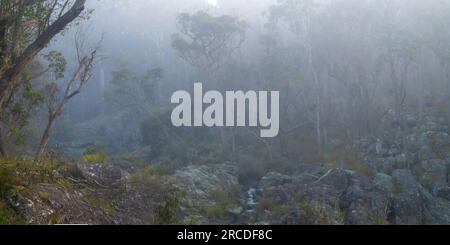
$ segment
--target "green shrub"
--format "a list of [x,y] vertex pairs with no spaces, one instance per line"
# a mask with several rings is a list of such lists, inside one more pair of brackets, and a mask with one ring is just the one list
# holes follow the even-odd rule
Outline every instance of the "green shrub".
[[90,193],[87,193],[86,197],[89,204],[90,205],[100,209],[101,210],[108,214],[110,214],[114,212],[115,208],[113,203],[112,200],[109,199],[98,195],[94,193],[88,192]]
[[46,202],[48,202],[50,200],[51,196],[51,194],[47,192],[39,192],[38,194],[40,199]]
[[222,144],[218,142],[216,142],[210,141],[212,142],[208,142],[201,144],[195,152],[196,153],[193,157],[193,162],[196,164],[200,165],[207,164],[211,164],[223,162],[228,160],[227,152],[225,151],[224,150]]
[[240,188],[238,185],[226,190],[219,188],[214,189],[209,193],[211,197],[217,204],[222,206],[226,208],[230,207],[238,203],[239,200]]
[[106,164],[109,160],[108,156],[103,154],[86,154],[88,155],[84,155],[83,160],[88,163],[102,164]]
[[426,176],[422,176],[420,179],[420,185],[429,190],[432,190],[433,189],[433,185],[430,179]]
[[268,168],[267,172],[277,172],[283,174],[289,175],[290,174],[297,169],[298,169],[299,163],[298,159],[288,159],[290,158],[279,156],[281,157],[277,157],[266,167]]
[[282,217],[287,214],[289,213],[290,209],[288,205],[286,204],[276,205],[272,210],[272,216],[278,218],[278,217]]
[[58,184],[66,189],[72,189],[73,187],[72,183],[68,180],[64,178],[61,178],[57,180],[57,182]]
[[239,158],[239,172],[238,174],[239,182],[244,185],[247,185],[252,183],[258,181],[266,174],[267,170],[265,163],[261,160],[253,156],[247,155],[241,155]]
[[198,215],[193,215],[191,216],[190,216],[184,219],[182,223],[184,225],[199,225],[203,224],[204,220],[204,218],[202,216]]
[[169,139],[165,133],[163,128],[167,128],[171,127],[170,121],[163,119],[170,118],[170,110],[161,109],[161,110],[154,112],[153,115],[148,118],[142,122],[140,127],[140,131],[142,138],[142,146],[150,146],[151,150],[146,157],[146,160],[151,161],[161,156],[165,147],[169,144]]
[[4,191],[7,188],[12,188],[15,186],[27,186],[36,183],[55,183],[54,174],[58,172],[66,171],[69,165],[56,158],[48,157],[42,159],[37,164],[32,158],[24,157],[18,158],[0,158],[0,185],[1,183],[0,191]]
[[337,215],[330,220],[330,218],[323,207],[322,207],[318,204],[311,203],[307,202],[300,202],[299,206],[305,213],[305,223],[309,225],[323,225],[330,224],[333,220],[333,218],[337,220],[343,219],[343,216],[341,212],[338,212]]
[[180,197],[176,192],[174,193],[169,193],[161,204],[155,208],[155,224],[160,225],[168,225],[175,224],[180,221],[179,220],[180,216],[179,210],[180,202]]
[[394,189],[394,193],[398,194],[399,193],[403,192],[404,190],[404,189],[402,185],[398,179],[397,178],[393,178],[392,180]]
[[356,151],[341,149],[337,150],[332,153],[328,155],[327,160],[329,162],[335,167],[340,167],[360,173],[365,175],[372,176],[376,173],[375,172],[368,164],[361,160]]
[[200,208],[202,213],[210,220],[214,220],[223,218],[224,217],[226,213],[226,209],[224,206],[220,205],[205,205]]
[[133,174],[130,181],[137,193],[139,193],[149,210],[155,210],[152,216],[155,224],[175,224],[179,221],[180,215],[180,201],[182,197],[182,193],[175,189],[162,178],[160,170],[152,166],[148,166]]
[[388,225],[390,224],[388,220],[384,217],[380,215],[374,215],[373,220],[374,225]]
[[109,153],[106,146],[102,145],[92,145],[87,148],[84,154],[83,159],[85,162],[90,163],[101,164],[105,164],[109,162]]
[[23,218],[21,217],[12,209],[4,202],[1,199],[0,201],[0,225],[17,225],[24,224],[25,222]]
[[275,209],[276,207],[280,205],[276,200],[265,197],[263,197],[260,201],[258,205],[257,209],[259,213],[263,213],[266,211],[271,211]]

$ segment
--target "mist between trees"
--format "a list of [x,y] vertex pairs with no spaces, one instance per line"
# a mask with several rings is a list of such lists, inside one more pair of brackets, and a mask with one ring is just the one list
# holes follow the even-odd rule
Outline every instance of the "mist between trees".
[[[49,91],[49,81],[62,87],[76,64],[74,33],[84,32],[84,41],[93,43],[105,35],[101,45],[102,61],[93,66],[93,76],[85,87],[58,117],[49,149],[39,149],[41,153],[51,149],[65,150],[76,155],[85,145],[104,144],[114,152],[131,153],[148,146],[152,149],[146,160],[172,156],[173,145],[190,146],[195,142],[213,145],[225,156],[235,158],[253,148],[269,149],[270,155],[296,160],[306,156],[320,159],[326,154],[363,136],[376,136],[382,118],[392,113],[400,123],[405,112],[415,112],[422,118],[432,113],[450,120],[450,3],[446,1],[355,1],[351,0],[319,1],[223,1],[213,2],[192,0],[187,3],[172,1],[116,1],[113,5],[102,1],[86,5],[85,1],[31,1],[20,4],[10,1],[1,1],[1,42],[2,114],[1,133],[3,154],[32,152],[39,140],[45,124],[49,97],[55,97],[55,91]],[[175,129],[170,126],[170,96],[175,90],[191,88],[194,81],[204,81],[205,88],[222,91],[233,90],[264,90],[281,92],[280,133],[276,139],[260,139],[251,128],[205,129]],[[186,159],[190,154],[186,148],[181,154]],[[402,137],[402,126],[397,124],[399,137]],[[73,21],[80,23],[81,27],[73,25]]]

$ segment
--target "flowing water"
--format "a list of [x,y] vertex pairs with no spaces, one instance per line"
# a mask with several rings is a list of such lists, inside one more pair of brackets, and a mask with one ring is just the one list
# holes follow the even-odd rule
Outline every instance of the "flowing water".
[[258,204],[258,202],[256,200],[256,194],[257,190],[256,189],[252,187],[247,192],[247,201],[248,211],[253,212],[256,207]]

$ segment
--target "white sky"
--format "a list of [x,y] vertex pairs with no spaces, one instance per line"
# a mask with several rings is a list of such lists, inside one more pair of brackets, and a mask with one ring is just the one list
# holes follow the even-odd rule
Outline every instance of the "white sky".
[[207,3],[214,7],[217,7],[218,3],[218,0],[205,0]]

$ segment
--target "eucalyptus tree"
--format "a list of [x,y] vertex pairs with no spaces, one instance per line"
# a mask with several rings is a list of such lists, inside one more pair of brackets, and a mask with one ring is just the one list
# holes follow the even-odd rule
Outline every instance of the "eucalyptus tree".
[[[227,66],[236,60],[240,60],[241,48],[246,39],[247,23],[239,18],[228,15],[214,16],[202,11],[200,11],[193,14],[185,13],[178,15],[177,22],[179,32],[172,35],[172,46],[181,58],[199,70],[202,74],[206,75],[209,83],[213,82],[217,84],[221,77],[221,73],[225,72]],[[226,148],[226,135],[225,131],[222,127],[220,131],[223,148]],[[235,136],[234,132],[231,128],[232,144],[233,152],[235,149]],[[222,85],[219,89],[223,89],[226,84],[219,84]]]
[[[33,65],[37,63],[35,58],[58,34],[62,32],[79,17],[87,17],[82,14],[85,9],[86,0],[0,0],[0,149],[1,155],[7,155],[6,142],[10,134],[18,135],[19,129],[24,126],[30,115],[30,110],[42,101],[42,97],[34,87],[32,82],[37,76],[42,75],[47,71],[57,67],[39,68]],[[51,55],[43,58],[50,58]],[[49,62],[55,64],[59,62]]]
[[223,68],[226,63],[240,54],[240,49],[245,40],[247,24],[239,18],[227,15],[217,16],[213,16],[205,12],[201,11],[193,14],[183,13],[177,17],[178,33],[172,35],[172,46],[177,52],[180,57],[187,62],[201,71],[205,71],[209,73],[216,73],[219,69]]
[[[98,54],[99,46],[95,47],[88,51],[86,51],[82,40],[77,38],[76,42],[77,62],[77,67],[73,73],[65,83],[63,87],[55,81],[48,84],[45,89],[46,94],[45,103],[48,114],[47,123],[39,144],[35,157],[35,161],[39,161],[47,148],[56,120],[61,116],[70,100],[81,93],[91,78],[95,63],[98,59]],[[60,75],[56,77],[62,80],[64,70],[62,68]]]
[[419,19],[425,24],[422,27],[425,35],[426,46],[431,50],[438,60],[443,76],[443,90],[446,94],[447,110],[446,109],[447,117],[447,121],[450,122],[450,100],[450,28],[450,3],[443,1],[435,2],[435,5],[429,6],[429,10],[421,14]]
[[0,3],[0,113],[7,105],[7,100],[11,93],[13,93],[15,83],[19,80],[19,76],[33,60],[50,42],[53,38],[64,30],[71,23],[79,17],[85,9],[86,0],[1,0]]
[[318,7],[317,1],[309,0],[278,0],[276,4],[270,7],[269,14],[269,22],[276,25],[280,22],[284,22],[288,27],[292,34],[294,34],[296,38],[296,44],[299,48],[297,52],[300,51],[306,60],[308,76],[313,80],[313,91],[315,99],[314,110],[314,116],[317,146],[319,155],[322,155],[323,143],[323,126],[322,121],[323,111],[322,84],[319,71],[316,52],[318,48],[314,46],[314,29],[313,20],[315,17],[315,12]]

